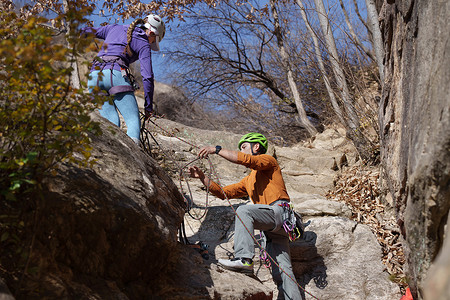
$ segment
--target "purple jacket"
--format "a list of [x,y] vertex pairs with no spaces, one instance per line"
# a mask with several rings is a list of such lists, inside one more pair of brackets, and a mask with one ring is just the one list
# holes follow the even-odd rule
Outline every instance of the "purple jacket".
[[[82,32],[87,33],[94,33],[96,38],[102,39],[105,41],[100,52],[96,55],[100,57],[105,55],[110,56],[115,56],[119,57],[128,65],[139,59],[141,68],[141,75],[143,80],[145,99],[145,111],[153,111],[154,77],[151,58],[151,50],[147,35],[146,36],[145,31],[138,27],[134,29],[130,46],[133,51],[133,55],[130,58],[129,54],[123,53],[127,43],[127,32],[128,26],[120,25],[107,25],[105,26],[95,28],[91,27],[86,27],[82,29]],[[113,68],[120,71],[120,66],[115,63]],[[110,67],[111,63],[104,64],[105,68]],[[95,66],[90,70],[93,71]]]

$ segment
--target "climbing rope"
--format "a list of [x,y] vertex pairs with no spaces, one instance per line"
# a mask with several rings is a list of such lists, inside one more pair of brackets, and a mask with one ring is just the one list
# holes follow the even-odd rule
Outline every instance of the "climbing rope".
[[[196,220],[201,220],[207,213],[209,205],[209,187],[207,187],[205,205],[203,206],[199,205],[198,201],[194,201],[191,188],[187,179],[186,181],[185,169],[201,158],[197,158],[189,162],[182,166],[179,164],[177,160],[170,151],[166,151],[157,141],[151,132],[145,125],[149,123],[161,130],[167,135],[175,138],[199,150],[199,147],[177,136],[160,126],[151,119],[146,119],[141,112],[142,129],[141,127],[141,139],[142,147],[151,157],[155,158],[152,149],[150,141],[153,140],[158,147],[165,155],[169,156],[170,160],[173,161],[176,166],[179,180],[179,185],[180,191],[184,198],[186,205],[186,210],[190,217]],[[193,212],[197,210],[203,210],[203,212],[199,214]],[[183,181],[187,187],[187,193],[183,187]],[[211,172],[206,175],[210,178],[212,178]],[[208,160],[211,171],[212,162]]]
[[[294,278],[283,269],[280,266],[272,256],[263,248],[261,244],[247,227],[244,223],[224,191],[216,170],[209,157],[207,159],[210,166],[209,178],[213,175],[224,196],[235,215],[242,224],[260,250],[265,261],[271,262],[278,267],[278,269],[286,275],[303,291],[314,299],[318,300],[320,299],[309,292],[299,284],[295,278]],[[199,150],[199,147],[181,138],[176,136],[163,128],[150,119],[146,119],[165,133]],[[197,158],[178,168],[180,172],[180,186],[181,192],[184,196],[181,183],[183,179],[185,179],[184,173],[184,169],[201,158]],[[190,211],[189,206],[194,204],[193,203],[192,193],[187,180],[185,180],[189,191],[190,199],[185,199],[187,203],[188,211]],[[141,129],[141,136],[143,131],[145,135],[150,135],[157,145],[160,146],[149,130],[145,128],[145,120],[144,118],[143,125],[144,130]],[[189,212],[189,215],[195,219],[199,220],[205,216],[207,211],[209,188],[207,186],[206,197],[206,206],[201,218],[194,218]],[[182,234],[180,231],[180,240],[182,237],[185,243],[190,244],[186,237],[186,233],[184,231],[184,220],[182,223]],[[150,149],[149,138],[145,137],[148,144],[148,149]],[[176,161],[173,162],[178,165]],[[143,149],[147,151],[146,148]],[[184,234],[184,237],[181,236]],[[173,157],[171,157],[172,161]],[[168,153],[168,152],[162,151]]]

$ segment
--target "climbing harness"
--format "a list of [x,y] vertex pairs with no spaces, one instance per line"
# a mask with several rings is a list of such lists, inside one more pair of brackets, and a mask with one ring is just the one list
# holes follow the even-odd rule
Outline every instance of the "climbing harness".
[[[140,88],[135,78],[130,71],[127,65],[120,57],[116,56],[110,56],[104,55],[106,56],[96,57],[93,62],[93,65],[101,67],[100,72],[105,68],[106,64],[110,63],[111,64],[110,68],[111,72],[110,78],[111,86],[112,86],[107,92],[108,95],[113,95],[124,92],[133,92]],[[124,77],[126,81],[130,81],[130,85],[121,85],[113,86],[113,75],[112,71],[115,64],[119,65],[121,70],[122,77]],[[97,87],[99,84],[99,76],[97,79]]]
[[[263,243],[265,247],[265,238],[262,243],[258,241],[252,232],[247,228],[230,201],[230,200],[226,195],[223,189],[216,171],[208,156],[208,160],[210,165],[210,172],[214,177],[225,196],[225,198],[233,211],[236,217],[243,225],[246,230],[260,250],[260,258],[266,267],[270,267],[272,263],[278,267],[278,269],[294,282],[300,289],[315,299],[319,300],[317,297],[305,290],[297,281],[297,280],[290,275],[283,269],[280,266],[274,258],[270,256],[262,245]],[[305,227],[309,225],[310,221],[308,223],[304,224],[300,215],[294,211],[291,205],[285,201],[278,204],[284,207],[286,203],[290,206],[284,211],[287,211],[286,218],[284,218],[283,226],[288,234],[291,241],[295,240],[303,236]],[[193,245],[187,240],[184,226],[184,222],[183,220],[179,233],[181,241],[188,245]],[[198,149],[199,147],[172,134],[159,126],[151,120],[148,120],[169,135]],[[186,203],[186,207],[194,207],[195,205],[192,199],[192,194],[188,184],[189,197],[185,193],[184,196]],[[180,182],[184,178],[183,169],[198,159],[198,158],[193,161],[186,164],[183,168],[179,168],[180,172]],[[202,249],[200,241],[195,248]],[[203,216],[206,214],[207,208],[206,206]],[[153,135],[151,139],[155,140]],[[210,191],[206,190],[207,194]],[[149,141],[148,137],[146,141]]]
[[305,227],[309,225],[310,221],[303,223],[302,220],[301,215],[294,211],[293,206],[290,202],[284,202],[279,203],[278,205],[284,208],[283,215],[283,225],[282,225],[284,229],[288,235],[291,242],[292,242],[302,237],[304,233]]

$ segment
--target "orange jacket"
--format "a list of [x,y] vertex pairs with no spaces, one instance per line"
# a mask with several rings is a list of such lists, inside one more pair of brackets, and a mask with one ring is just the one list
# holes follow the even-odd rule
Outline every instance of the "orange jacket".
[[269,204],[277,200],[283,199],[289,201],[289,197],[282,177],[281,170],[275,158],[267,154],[253,155],[245,154],[239,151],[237,163],[252,169],[251,173],[240,181],[239,183],[232,184],[224,187],[223,191],[217,183],[211,182],[209,190],[213,195],[221,199],[225,199],[225,194],[229,199],[249,196],[254,204]]

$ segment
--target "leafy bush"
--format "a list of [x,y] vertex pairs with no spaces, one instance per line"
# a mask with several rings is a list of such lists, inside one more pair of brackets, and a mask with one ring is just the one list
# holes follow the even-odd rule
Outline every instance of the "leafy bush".
[[[1,13],[0,36],[4,38],[0,42],[0,149],[0,181],[2,199],[14,200],[29,187],[33,189],[48,175],[56,169],[58,162],[65,161],[86,165],[90,160],[89,132],[100,133],[98,125],[88,115],[105,100],[87,93],[84,88],[76,89],[71,86],[71,77],[72,69],[69,64],[77,57],[76,47],[69,48],[52,42],[53,31],[44,25],[48,20],[42,18],[32,18],[26,21],[20,19],[13,13]],[[75,41],[74,37],[78,33],[71,29],[67,35],[68,40]]]

